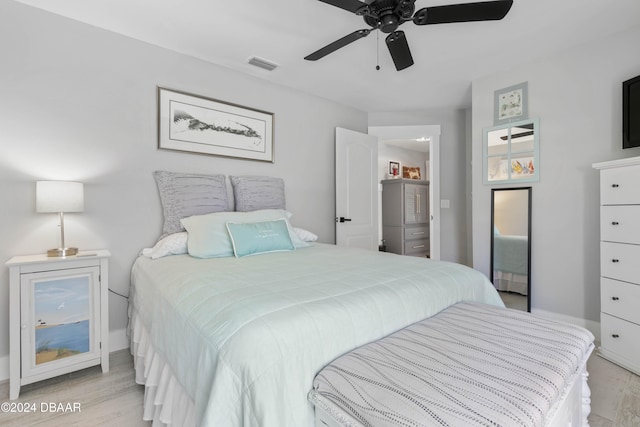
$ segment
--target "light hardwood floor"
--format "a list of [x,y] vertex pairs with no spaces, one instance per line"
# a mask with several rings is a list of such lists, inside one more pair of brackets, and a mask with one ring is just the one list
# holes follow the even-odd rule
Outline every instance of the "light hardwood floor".
[[[12,402],[36,403],[37,413],[9,414],[0,412],[0,426],[45,426],[49,427],[68,426],[98,426],[143,427],[150,426],[150,423],[142,421],[143,387],[135,383],[132,358],[127,349],[110,354],[111,369],[109,373],[103,375],[98,366],[22,387],[19,399]],[[640,377],[629,372],[593,354],[588,363],[589,383],[592,393],[592,411],[589,420],[592,427],[640,427]],[[41,412],[41,402],[80,404],[81,412],[71,413],[61,413]],[[0,383],[0,403],[8,402],[9,389],[7,381]]]

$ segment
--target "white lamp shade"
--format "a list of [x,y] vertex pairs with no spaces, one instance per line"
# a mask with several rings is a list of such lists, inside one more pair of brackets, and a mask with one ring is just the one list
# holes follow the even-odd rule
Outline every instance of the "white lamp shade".
[[36,211],[44,213],[53,212],[82,212],[84,209],[84,198],[83,183],[63,181],[36,181]]

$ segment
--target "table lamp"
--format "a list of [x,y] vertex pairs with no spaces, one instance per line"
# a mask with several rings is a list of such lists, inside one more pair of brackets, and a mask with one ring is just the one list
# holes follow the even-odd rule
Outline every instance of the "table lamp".
[[84,199],[83,184],[78,182],[58,181],[36,181],[36,211],[40,213],[59,213],[61,243],[59,248],[47,250],[47,256],[52,257],[63,257],[77,254],[78,249],[73,247],[69,248],[65,247],[64,226],[64,212],[82,212],[84,208]]

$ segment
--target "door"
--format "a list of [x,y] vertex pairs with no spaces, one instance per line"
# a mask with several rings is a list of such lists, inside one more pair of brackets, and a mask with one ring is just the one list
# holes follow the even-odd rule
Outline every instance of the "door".
[[404,195],[404,205],[405,224],[425,224],[429,222],[429,203],[428,186],[426,185],[405,184]]
[[353,247],[378,250],[378,141],[377,137],[341,128],[336,128],[336,137],[335,141],[336,149],[336,243],[339,246]]

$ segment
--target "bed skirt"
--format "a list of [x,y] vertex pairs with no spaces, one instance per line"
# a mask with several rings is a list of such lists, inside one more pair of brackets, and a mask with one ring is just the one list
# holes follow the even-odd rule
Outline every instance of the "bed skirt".
[[130,323],[129,327],[130,349],[134,359],[135,379],[137,384],[145,385],[143,421],[152,421],[153,427],[163,427],[169,425],[173,427],[192,427],[196,425],[195,418],[195,407],[193,401],[187,394],[174,375],[170,367],[159,353],[154,350],[148,331],[140,321],[135,308],[130,304],[129,311]]
[[493,282],[497,290],[500,291],[514,292],[526,296],[528,293],[528,276],[519,274],[495,270],[494,269]]

